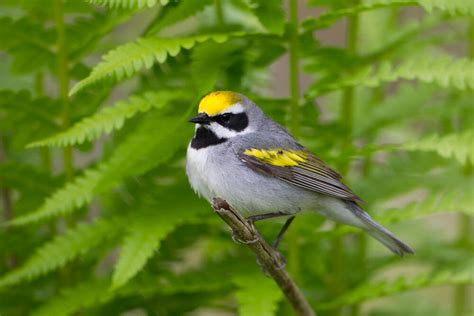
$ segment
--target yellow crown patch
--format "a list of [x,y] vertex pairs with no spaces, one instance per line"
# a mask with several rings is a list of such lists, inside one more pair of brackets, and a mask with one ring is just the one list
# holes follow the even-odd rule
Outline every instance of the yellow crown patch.
[[238,94],[234,92],[230,91],[217,91],[209,94],[204,97],[200,102],[198,112],[201,113],[205,113],[211,116],[221,112],[229,107],[233,105],[241,100]]
[[243,153],[248,156],[252,156],[256,158],[269,165],[285,167],[288,166],[297,166],[301,163],[307,161],[308,156],[306,152],[302,151],[291,150],[277,149],[269,149],[271,150],[251,148],[244,151]]

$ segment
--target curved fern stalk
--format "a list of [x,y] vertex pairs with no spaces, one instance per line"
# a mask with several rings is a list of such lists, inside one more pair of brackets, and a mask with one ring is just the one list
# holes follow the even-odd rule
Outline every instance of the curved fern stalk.
[[378,67],[371,66],[363,69],[355,74],[345,78],[333,80],[329,83],[325,84],[317,82],[310,87],[308,91],[308,95],[313,97],[321,93],[339,89],[349,86],[361,85],[371,87],[376,87],[385,82],[394,82],[401,79],[410,80],[416,80],[426,83],[434,83],[444,88],[451,87],[461,90],[474,90],[474,76],[471,75],[474,73],[474,61],[466,58],[455,58],[443,55],[444,56],[419,56],[402,62],[395,66],[390,62],[386,61],[381,63]]
[[[474,277],[471,264],[457,271],[453,271],[448,269],[441,270],[433,273],[423,273],[417,276],[401,276],[394,280],[365,284],[350,291],[331,302],[318,304],[318,310],[324,310],[331,309],[346,305],[350,305],[376,298],[393,295],[408,291],[416,290],[422,288],[449,285],[473,284]],[[469,258],[471,262],[473,265],[472,258]]]
[[139,175],[169,160],[176,151],[187,143],[187,133],[175,132],[185,119],[181,116],[164,116],[159,112],[154,116],[149,114],[136,130],[129,135],[124,142],[119,145],[109,160],[101,164],[96,168],[86,170],[82,176],[77,177],[62,188],[53,193],[36,211],[14,219],[9,224],[15,226],[23,225],[58,216],[63,216],[71,213],[75,210],[90,203],[95,194],[105,192],[116,186],[126,177]]
[[99,220],[92,224],[79,224],[74,228],[67,231],[64,235],[60,235],[51,241],[44,244],[36,250],[36,253],[30,257],[24,265],[0,278],[0,287],[3,287],[15,284],[25,280],[30,280],[62,267],[79,256],[84,254],[89,250],[103,243],[105,240],[113,238],[119,232],[116,222],[109,220],[105,221]]
[[169,3],[169,0],[85,0],[91,4],[95,4],[105,6],[112,8],[127,8],[132,9],[137,8],[139,9],[147,7],[150,8],[154,6],[160,1],[161,5],[165,5]]
[[131,96],[127,101],[119,101],[111,107],[104,108],[95,114],[84,119],[65,131],[42,140],[31,143],[26,147],[53,146],[69,146],[79,144],[97,139],[104,134],[108,134],[115,130],[121,129],[125,121],[133,117],[141,112],[146,112],[154,108],[161,109],[173,100],[184,97],[184,93],[178,91],[174,92],[166,91],[161,92],[147,92],[142,95],[136,96]]
[[198,35],[182,37],[166,38],[158,38],[154,37],[140,38],[134,42],[120,46],[103,56],[103,61],[94,68],[89,76],[76,84],[70,91],[71,96],[86,87],[101,80],[108,78],[112,78],[118,80],[131,76],[144,68],[147,69],[151,68],[155,62],[161,63],[165,62],[168,56],[175,56],[183,49],[190,49],[198,43],[210,40],[221,43],[228,40],[232,36],[236,36],[244,33],[226,33],[218,34]]
[[457,160],[462,164],[466,164],[469,161],[474,162],[474,130],[472,129],[459,133],[455,133],[445,136],[433,135],[405,144],[400,147],[402,149],[414,151],[435,151],[441,156],[447,158],[453,158]]

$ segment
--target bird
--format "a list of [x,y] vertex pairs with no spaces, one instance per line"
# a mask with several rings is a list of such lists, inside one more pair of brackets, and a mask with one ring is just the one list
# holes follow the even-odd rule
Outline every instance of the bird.
[[215,91],[204,96],[199,103],[197,115],[188,120],[195,125],[195,133],[188,146],[186,156],[186,173],[191,186],[196,193],[211,203],[217,197],[224,199],[229,205],[250,221],[254,221],[284,216],[289,217],[272,246],[277,246],[282,236],[298,213],[318,213],[338,223],[346,224],[361,229],[380,242],[397,255],[414,254],[413,249],[376,221],[361,207],[362,200],[343,183],[341,175],[331,168],[320,158],[303,146],[282,126],[267,116],[259,106],[243,94],[230,91]]

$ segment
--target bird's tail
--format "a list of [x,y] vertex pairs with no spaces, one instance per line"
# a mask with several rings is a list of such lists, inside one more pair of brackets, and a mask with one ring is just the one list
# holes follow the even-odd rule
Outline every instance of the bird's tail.
[[376,222],[364,211],[357,205],[354,203],[350,207],[357,217],[363,221],[365,225],[364,225],[363,229],[374,238],[380,242],[393,252],[400,256],[404,256],[406,253],[413,254],[415,253],[413,249],[409,246],[396,237],[391,232],[381,225]]

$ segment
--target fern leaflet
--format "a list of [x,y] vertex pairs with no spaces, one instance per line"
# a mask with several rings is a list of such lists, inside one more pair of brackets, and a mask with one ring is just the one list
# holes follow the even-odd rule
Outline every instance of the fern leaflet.
[[[83,175],[68,183],[62,188],[55,192],[45,201],[41,207],[32,213],[16,218],[9,223],[13,225],[23,225],[55,216],[67,215],[76,209],[84,206],[90,202],[95,194],[105,192],[117,185],[126,177],[141,174],[158,165],[167,161],[187,140],[187,135],[183,133],[175,133],[183,120],[181,116],[164,117],[155,113],[146,117],[142,123],[116,150],[109,160],[101,164],[97,168],[86,170]],[[149,157],[157,157],[150,160]]]
[[110,300],[114,297],[114,293],[108,290],[106,280],[89,280],[69,288],[65,289],[58,295],[48,301],[33,312],[32,315],[37,316],[64,315],[70,315],[80,310],[100,303],[104,303]]
[[413,141],[407,144],[401,146],[402,149],[420,151],[435,151],[441,156],[447,158],[454,158],[463,164],[474,161],[474,130],[472,129],[460,133],[456,133],[444,136],[432,135],[419,140]]
[[423,273],[417,276],[401,276],[394,280],[390,281],[382,281],[375,283],[366,284],[352,290],[331,302],[319,304],[318,308],[322,310],[332,309],[340,306],[353,304],[375,298],[392,295],[408,291],[426,287],[431,287],[445,285],[450,285],[473,284],[473,271],[471,266],[467,265],[465,268],[458,271],[444,270],[431,273]]
[[119,80],[125,77],[129,77],[144,68],[149,69],[156,62],[161,63],[165,62],[168,56],[175,56],[183,49],[190,49],[198,43],[210,40],[221,42],[228,40],[230,36],[241,34],[242,33],[223,33],[221,34],[198,35],[182,37],[164,38],[150,37],[137,39],[136,42],[128,43],[124,45],[120,46],[103,56],[103,61],[94,68],[89,76],[76,84],[70,91],[71,95],[94,83],[107,78],[114,78]]
[[112,8],[124,8],[128,9],[143,8],[147,7],[150,8],[154,6],[159,2],[163,5],[164,5],[168,4],[169,0],[85,0],[91,4],[95,4],[105,6]]
[[88,117],[77,123],[69,129],[63,132],[42,140],[31,143],[27,147],[50,146],[68,146],[76,144],[80,144],[86,141],[91,141],[98,138],[105,133],[107,134],[115,130],[121,129],[126,119],[130,119],[140,112],[146,112],[153,108],[162,108],[168,104],[171,100],[181,97],[184,93],[165,91],[161,92],[148,92],[139,96],[132,96],[126,101],[119,101],[114,106],[105,108],[93,115]]
[[117,226],[113,221],[108,220],[106,221],[97,221],[92,224],[79,224],[73,229],[68,230],[64,235],[59,235],[53,240],[42,245],[28,260],[23,266],[7,274],[0,279],[0,287],[4,287],[10,285],[18,283],[27,279],[32,279],[59,268],[103,242],[104,240],[112,238],[118,231]]
[[234,278],[234,282],[239,288],[235,293],[239,306],[238,308],[240,316],[250,316],[254,315],[265,316],[273,316],[277,310],[278,304],[282,297],[282,293],[273,280],[266,278],[262,273],[247,273],[245,274],[240,274]]
[[461,58],[455,59],[449,56],[419,56],[406,60],[395,66],[390,62],[387,61],[382,63],[377,67],[372,66],[366,67],[353,75],[335,80],[331,80],[331,82],[326,84],[319,82],[311,86],[309,90],[309,95],[314,96],[322,92],[334,90],[349,86],[362,85],[370,87],[375,87],[379,86],[384,82],[393,82],[401,79],[410,80],[417,80],[426,83],[435,83],[445,88],[452,87],[462,90],[474,90],[474,76],[471,75],[474,71],[474,61],[466,58]]
[[153,24],[147,34],[151,34],[156,33],[165,28],[171,25],[181,22],[187,18],[195,15],[206,8],[208,6],[213,4],[213,0],[190,0],[179,2],[177,6],[175,7],[168,6],[164,15]]

